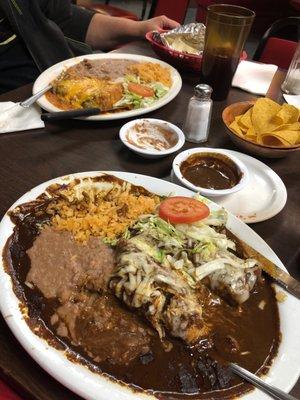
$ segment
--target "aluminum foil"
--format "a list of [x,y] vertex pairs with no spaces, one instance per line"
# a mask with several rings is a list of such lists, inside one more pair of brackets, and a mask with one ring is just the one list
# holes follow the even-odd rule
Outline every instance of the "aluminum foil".
[[205,30],[205,25],[201,23],[192,23],[180,26],[174,29],[164,33],[158,33],[155,35],[155,39],[158,40],[166,46],[174,50],[175,50],[190,54],[201,55],[203,51],[204,46]]

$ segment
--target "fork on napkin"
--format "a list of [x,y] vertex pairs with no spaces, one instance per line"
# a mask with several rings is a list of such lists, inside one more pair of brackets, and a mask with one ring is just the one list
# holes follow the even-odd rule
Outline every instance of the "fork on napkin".
[[22,107],[19,103],[9,102],[0,102],[0,134],[5,133],[35,129],[46,127],[44,123],[41,119],[41,112],[40,108],[36,105],[26,108]]
[[239,64],[236,71],[232,82],[232,86],[237,87],[244,90],[254,94],[262,95],[266,95],[272,80],[278,68],[276,65],[259,63],[258,62],[246,61],[242,60]]
[[40,90],[36,93],[27,99],[19,103],[9,102],[4,102],[0,103],[0,134],[5,133],[28,130],[31,129],[36,129],[45,127],[44,123],[41,119],[41,109],[33,104],[52,87],[50,83],[49,85]]

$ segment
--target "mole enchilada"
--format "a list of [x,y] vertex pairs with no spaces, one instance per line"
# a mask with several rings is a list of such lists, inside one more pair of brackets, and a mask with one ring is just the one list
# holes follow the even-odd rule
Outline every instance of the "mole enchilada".
[[103,175],[95,178],[82,178],[63,185],[52,185],[34,201],[17,207],[10,215],[15,227],[3,253],[6,269],[12,278],[15,292],[20,300],[28,324],[35,333],[43,337],[53,346],[66,350],[69,358],[132,388],[138,391],[146,390],[160,398],[172,399],[232,398],[249,390],[249,386],[230,373],[226,363],[235,362],[252,371],[266,372],[277,352],[280,340],[278,307],[274,291],[269,280],[262,273],[257,255],[248,253],[241,242],[226,229],[226,214],[225,210],[211,211],[200,220],[193,222],[174,222],[164,219],[160,211],[167,200],[129,183],[108,175]]

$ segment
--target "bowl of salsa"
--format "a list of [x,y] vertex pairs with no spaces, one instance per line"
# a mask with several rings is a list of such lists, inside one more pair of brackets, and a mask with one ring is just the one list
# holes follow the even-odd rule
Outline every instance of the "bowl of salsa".
[[203,195],[210,197],[229,195],[242,189],[248,183],[248,170],[244,163],[239,160],[222,149],[202,148],[194,148],[182,152],[177,155],[173,162],[173,171],[180,183],[194,191],[199,192]]

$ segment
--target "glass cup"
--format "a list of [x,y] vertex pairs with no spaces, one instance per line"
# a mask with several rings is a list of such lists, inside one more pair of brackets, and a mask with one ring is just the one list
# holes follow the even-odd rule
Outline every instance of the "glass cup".
[[246,8],[238,6],[223,4],[214,4],[207,8],[208,11],[206,23],[206,28],[205,43],[202,62],[201,77],[203,82],[209,84],[213,89],[212,100],[224,100],[228,95],[229,90],[231,86],[232,79],[237,67],[243,47],[249,33],[255,14],[254,12]]
[[300,94],[300,41],[299,43],[296,50],[290,65],[285,79],[281,87],[281,88],[284,93],[291,94]]

